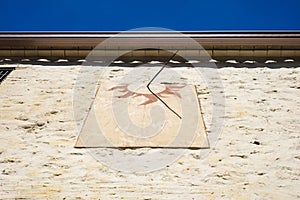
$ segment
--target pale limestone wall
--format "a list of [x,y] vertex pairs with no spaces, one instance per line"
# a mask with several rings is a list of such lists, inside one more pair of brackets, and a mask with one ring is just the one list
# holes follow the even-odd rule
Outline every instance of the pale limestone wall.
[[[300,186],[300,131],[299,119],[300,113],[300,68],[292,69],[270,69],[266,68],[244,69],[225,68],[217,70],[222,78],[226,100],[222,133],[219,137],[217,144],[213,146],[209,155],[204,157],[199,156],[201,150],[189,150],[178,160],[166,168],[151,173],[141,174],[124,173],[116,171],[96,161],[86,149],[73,149],[78,132],[73,115],[73,89],[78,71],[78,67],[41,67],[23,66],[12,72],[9,76],[0,86],[0,199],[144,199],[295,199],[300,198],[299,190]],[[210,121],[211,115],[209,93],[199,86],[199,93],[206,123],[210,135]],[[87,110],[83,108],[83,115]]]

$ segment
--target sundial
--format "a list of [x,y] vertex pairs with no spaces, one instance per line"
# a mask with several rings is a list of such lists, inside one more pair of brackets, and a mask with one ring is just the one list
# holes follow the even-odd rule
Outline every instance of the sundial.
[[[139,81],[141,77],[147,77],[151,71],[145,71],[139,75],[133,71],[131,79],[126,78],[119,81],[108,80],[100,82],[93,102],[77,140],[75,147],[105,147],[128,148],[141,148],[145,147],[156,148],[207,148],[209,147],[199,99],[198,99],[195,86],[186,84],[171,84],[154,81],[167,65],[168,62],[173,59],[177,52],[173,55],[156,73],[147,83]],[[138,76],[138,79],[133,78]]]
[[157,83],[151,85],[152,94],[145,85],[132,84],[126,83],[114,83],[112,80],[100,83],[93,103],[85,120],[77,140],[75,147],[105,147],[128,148],[140,148],[144,147],[157,148],[209,148],[205,127],[201,113],[201,109],[199,100],[197,96],[195,85],[179,84],[169,84]]

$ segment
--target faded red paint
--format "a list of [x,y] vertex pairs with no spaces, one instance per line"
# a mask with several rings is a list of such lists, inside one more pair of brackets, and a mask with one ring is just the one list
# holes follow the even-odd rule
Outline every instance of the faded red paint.
[[[125,92],[125,94],[116,97],[120,98],[137,97],[142,96],[148,99],[144,102],[138,105],[147,105],[155,102],[158,100],[155,95],[151,94],[152,93],[148,94],[131,91],[128,87],[130,85],[126,84],[121,84],[123,85],[116,86],[109,89],[108,91],[117,90],[120,92]],[[184,85],[179,86],[177,85],[169,85],[165,84],[165,89],[162,91],[158,93],[156,93],[156,95],[162,98],[164,98],[168,96],[169,95],[174,95],[180,98],[181,98],[181,95],[177,91],[186,86]]]

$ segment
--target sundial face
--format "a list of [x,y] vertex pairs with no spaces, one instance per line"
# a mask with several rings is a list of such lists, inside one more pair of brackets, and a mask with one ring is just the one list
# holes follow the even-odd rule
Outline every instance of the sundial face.
[[[201,114],[200,104],[196,93],[195,86],[182,84],[162,84],[156,83],[151,85],[151,89],[156,95],[156,96],[151,93],[145,84],[137,83],[120,83],[112,81],[107,81],[100,84],[100,85],[93,104],[84,124],[75,147],[108,147],[129,148],[150,147],[154,148],[159,147],[182,148],[208,148],[208,142],[206,136],[205,128]],[[160,101],[164,102],[175,112],[182,116],[182,120]],[[189,104],[191,106],[181,106]]]

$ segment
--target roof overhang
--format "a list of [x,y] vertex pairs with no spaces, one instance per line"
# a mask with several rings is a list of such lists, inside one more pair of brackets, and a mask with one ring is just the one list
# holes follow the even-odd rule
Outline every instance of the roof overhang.
[[[84,58],[95,46],[109,38],[118,36],[119,42],[115,49],[127,49],[125,48],[139,43],[141,39],[145,42],[149,41],[149,43],[154,40],[158,42],[166,42],[174,44],[188,51],[189,47],[185,42],[185,38],[191,38],[200,44],[212,56],[216,57],[241,56],[256,57],[267,56],[284,57],[289,56],[296,57],[300,57],[300,31],[273,31],[257,32],[253,31],[243,32],[193,32],[189,31],[185,32],[160,32],[153,31],[149,32],[61,32],[0,32],[0,57],[62,57],[60,58],[71,57]],[[147,56],[153,55],[149,50]],[[159,56],[157,53],[153,52],[155,56]],[[143,53],[138,55],[145,56]],[[110,50],[114,50],[112,47]]]
[[82,47],[93,47],[109,38],[117,36],[124,39],[125,42],[128,39],[141,38],[145,39],[154,38],[160,40],[175,39],[180,43],[180,38],[187,37],[193,39],[204,46],[213,47],[225,46],[229,47],[236,46],[271,46],[294,47],[300,47],[300,32],[179,32],[158,32],[153,31],[149,32],[122,32],[120,35],[120,32],[0,32],[0,47],[20,47],[33,46],[40,47],[44,46],[59,47],[75,47],[73,46]]

